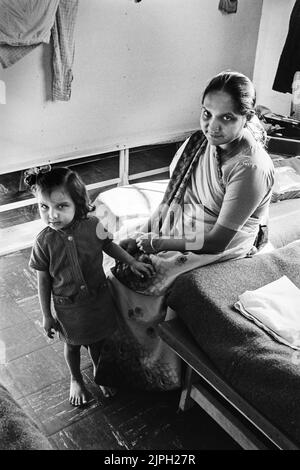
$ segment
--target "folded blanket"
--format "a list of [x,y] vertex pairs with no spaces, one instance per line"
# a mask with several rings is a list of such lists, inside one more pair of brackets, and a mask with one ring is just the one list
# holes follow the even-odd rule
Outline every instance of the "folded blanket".
[[258,289],[251,291],[246,291],[239,296],[239,300],[233,305],[237,310],[267,332],[278,341],[296,350],[300,350],[300,290],[286,275]]

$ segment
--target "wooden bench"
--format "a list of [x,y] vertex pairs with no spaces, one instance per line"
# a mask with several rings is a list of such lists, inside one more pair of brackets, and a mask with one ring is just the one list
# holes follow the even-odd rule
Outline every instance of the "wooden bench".
[[243,398],[228,384],[201,350],[189,331],[180,319],[176,318],[159,324],[159,335],[184,362],[186,366],[185,377],[179,405],[179,409],[184,411],[196,402],[204,410],[244,449],[251,450],[258,449],[262,450],[273,449],[295,450],[300,448],[295,444]]

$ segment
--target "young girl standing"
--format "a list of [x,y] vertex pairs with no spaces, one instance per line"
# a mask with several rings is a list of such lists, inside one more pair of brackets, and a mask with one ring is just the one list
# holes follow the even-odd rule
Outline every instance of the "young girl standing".
[[[27,170],[25,182],[37,198],[40,215],[46,226],[37,236],[31,254],[29,265],[37,271],[39,300],[43,316],[43,327],[48,337],[53,338],[57,329],[60,337],[65,343],[64,355],[71,374],[70,395],[70,403],[76,407],[88,402],[88,393],[83,380],[80,368],[80,349],[82,345],[87,347],[95,370],[100,359],[103,340],[114,332],[116,328],[115,310],[108,283],[102,265],[103,251],[114,258],[128,263],[134,273],[142,277],[153,275],[153,269],[151,265],[139,262],[112,241],[112,235],[105,230],[99,219],[89,214],[94,208],[90,205],[85,186],[77,174],[68,168],[59,167],[51,169],[49,165],[45,172],[40,169]],[[109,396],[111,390],[101,386],[104,396]],[[55,313],[51,313],[51,298],[52,296]]]

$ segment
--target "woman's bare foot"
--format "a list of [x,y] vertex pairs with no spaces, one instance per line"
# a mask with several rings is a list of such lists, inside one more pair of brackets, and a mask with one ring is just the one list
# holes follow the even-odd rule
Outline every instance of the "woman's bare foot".
[[105,398],[110,398],[116,395],[117,391],[117,389],[110,387],[103,386],[99,386]]
[[74,378],[71,378],[70,389],[70,393],[69,402],[74,406],[82,406],[88,403],[89,395],[90,395],[84,384],[82,380],[78,380]]

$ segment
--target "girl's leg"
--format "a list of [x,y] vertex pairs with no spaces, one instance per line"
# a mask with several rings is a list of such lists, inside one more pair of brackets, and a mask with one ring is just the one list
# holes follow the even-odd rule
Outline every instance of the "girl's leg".
[[80,350],[81,346],[76,346],[65,343],[64,352],[65,359],[69,368],[71,376],[70,391],[70,396],[69,400],[71,404],[75,406],[79,406],[83,405],[87,403],[89,394],[84,384],[80,368]]
[[92,361],[93,367],[93,371],[95,377],[95,375],[97,366],[100,356],[103,343],[103,340],[95,343],[90,344],[86,346],[87,348]]
[[[95,378],[98,363],[101,359],[101,352],[103,344],[103,340],[96,343],[91,344],[87,346],[89,354],[91,358],[93,364],[93,368],[94,376]],[[100,385],[99,386],[104,396],[108,398],[114,396],[116,393],[116,389]]]

